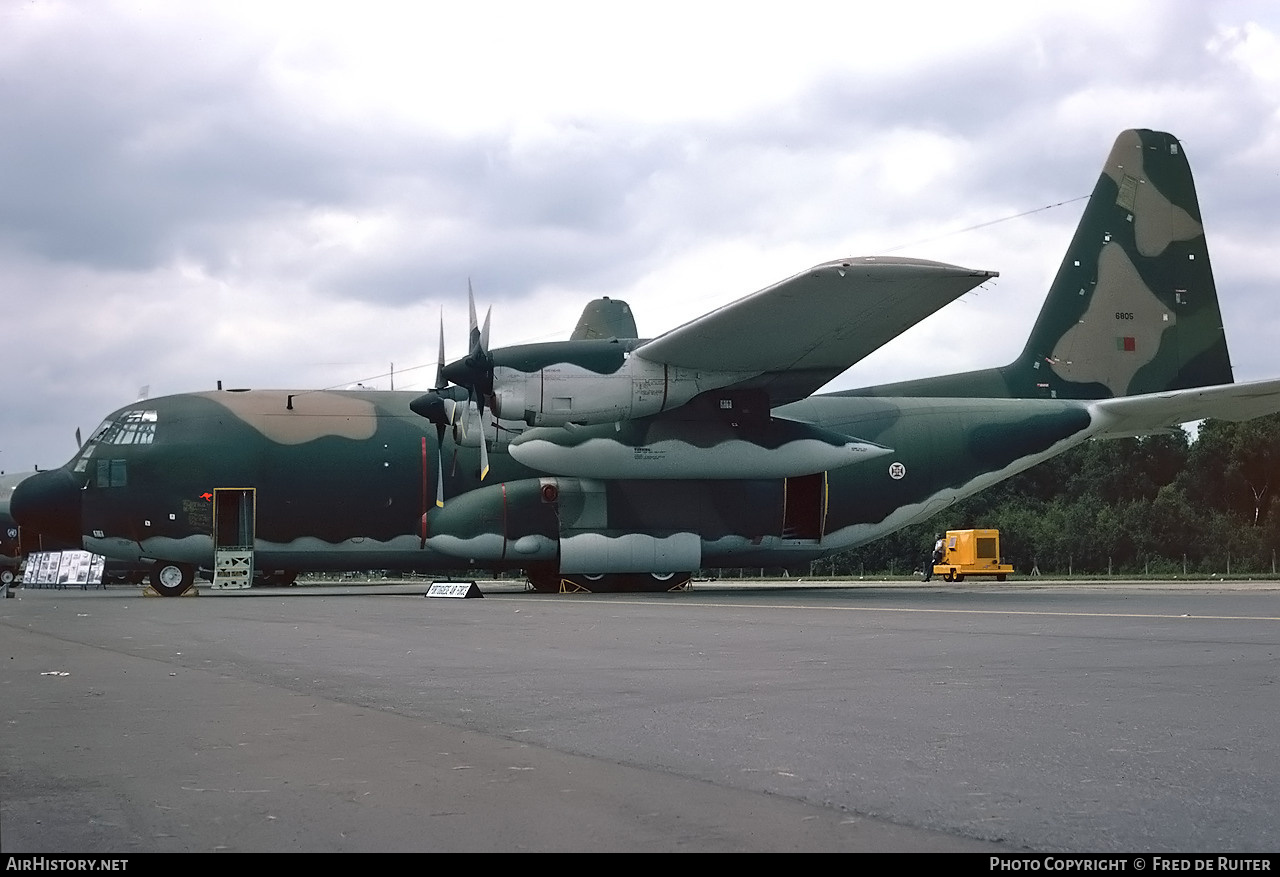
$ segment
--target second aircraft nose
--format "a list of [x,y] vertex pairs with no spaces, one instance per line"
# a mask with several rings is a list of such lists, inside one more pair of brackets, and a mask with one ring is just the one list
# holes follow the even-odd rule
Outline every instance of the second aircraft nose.
[[81,489],[67,469],[55,469],[36,473],[17,485],[10,500],[10,512],[23,531],[23,542],[34,546],[36,541],[31,536],[38,536],[39,547],[47,550],[82,546],[81,513]]

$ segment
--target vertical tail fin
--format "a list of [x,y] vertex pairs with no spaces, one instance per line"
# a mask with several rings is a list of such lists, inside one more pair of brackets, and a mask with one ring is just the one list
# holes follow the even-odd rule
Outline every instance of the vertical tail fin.
[[1129,129],[1118,136],[1021,357],[1002,371],[1012,395],[1021,397],[1051,395],[1063,398],[1103,398],[1233,382],[1230,362],[1193,179],[1182,145],[1169,133]]
[[611,299],[607,296],[592,301],[587,304],[571,336],[571,340],[582,340],[604,338],[634,339],[638,337],[634,318],[628,304],[624,301]]
[[1008,366],[849,391],[849,395],[1098,398],[1132,395],[1234,382],[1193,179],[1181,143],[1170,134],[1148,130],[1126,130],[1117,138],[1022,354]]

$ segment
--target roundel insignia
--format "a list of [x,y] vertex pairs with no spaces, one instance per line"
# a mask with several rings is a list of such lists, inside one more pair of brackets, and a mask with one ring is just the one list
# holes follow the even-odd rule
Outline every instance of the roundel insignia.
[[11,527],[7,529],[7,534],[9,538],[17,538],[17,529]]
[[895,480],[900,480],[906,475],[906,468],[904,464],[896,461],[889,466],[888,471],[889,476]]

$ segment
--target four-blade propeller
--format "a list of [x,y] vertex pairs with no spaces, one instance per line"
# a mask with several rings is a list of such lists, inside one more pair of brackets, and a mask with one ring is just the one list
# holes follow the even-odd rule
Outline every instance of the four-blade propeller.
[[[467,411],[473,403],[479,412],[480,480],[484,479],[489,471],[487,440],[484,429],[485,402],[493,393],[493,360],[488,348],[491,309],[487,312],[482,326],[478,324],[473,293],[469,280],[468,285],[470,328],[469,352],[464,358],[446,365],[445,354],[443,316],[441,316],[436,379],[434,389],[410,402],[410,409],[437,426],[437,481],[436,506],[444,507],[443,468],[443,442],[446,429],[452,427],[465,438]],[[459,403],[450,384],[466,391],[466,409],[459,411]]]

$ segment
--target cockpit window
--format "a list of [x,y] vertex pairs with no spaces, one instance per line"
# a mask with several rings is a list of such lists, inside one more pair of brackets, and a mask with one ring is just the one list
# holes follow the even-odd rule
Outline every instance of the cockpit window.
[[153,410],[135,410],[124,412],[121,417],[102,431],[99,439],[102,443],[118,445],[149,444],[153,442],[158,413]]
[[96,446],[100,444],[113,445],[148,445],[154,441],[156,425],[158,419],[157,410],[129,410],[123,412],[114,420],[105,421],[92,435],[81,450],[74,468],[75,472],[85,472]]

